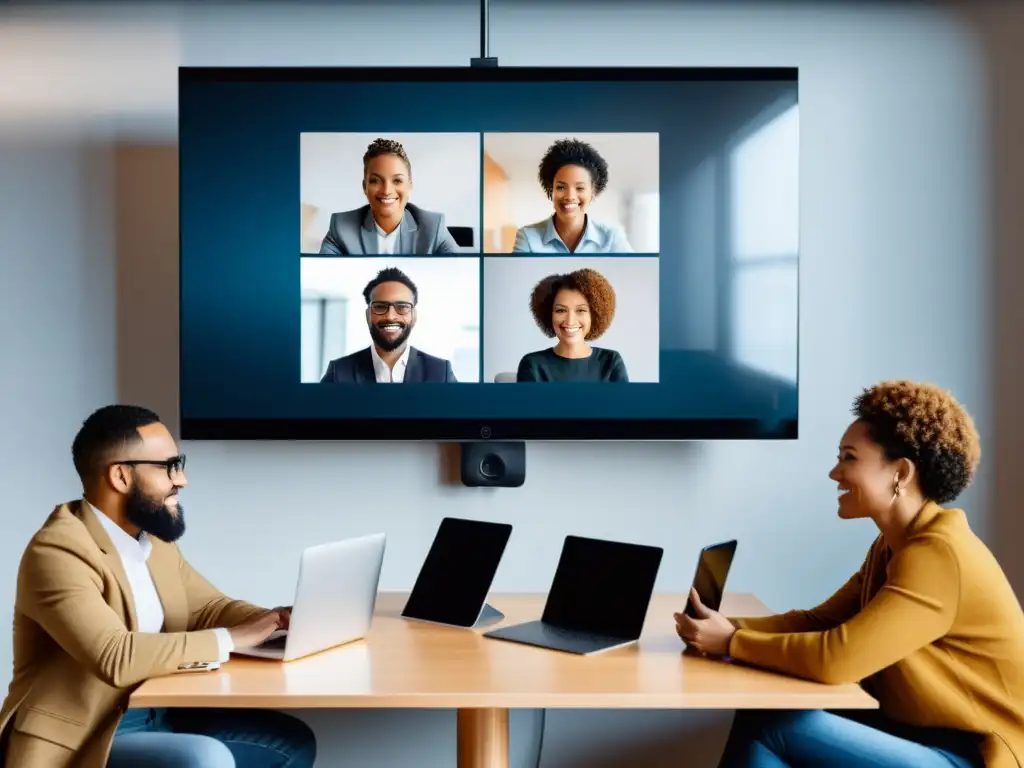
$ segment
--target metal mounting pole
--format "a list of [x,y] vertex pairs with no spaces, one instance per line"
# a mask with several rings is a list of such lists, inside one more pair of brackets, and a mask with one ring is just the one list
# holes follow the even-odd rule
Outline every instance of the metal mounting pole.
[[498,66],[498,58],[490,56],[490,45],[489,0],[480,0],[480,57],[471,59],[470,64],[471,67],[494,67]]

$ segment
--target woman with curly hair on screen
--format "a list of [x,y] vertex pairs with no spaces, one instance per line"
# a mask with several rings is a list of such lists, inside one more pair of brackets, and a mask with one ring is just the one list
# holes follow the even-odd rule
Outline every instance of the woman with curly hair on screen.
[[606,189],[609,179],[608,164],[592,145],[576,139],[562,139],[554,143],[547,151],[539,165],[538,176],[542,189],[555,208],[553,214],[539,222],[520,228],[517,232],[512,252],[565,253],[629,253],[634,252],[620,226],[599,222],[590,216],[588,209],[593,200]]
[[536,285],[531,296],[531,310],[535,321],[545,336],[559,340],[553,347],[526,354],[519,363],[516,382],[629,382],[624,362],[618,351],[590,346],[587,342],[601,337],[611,325],[616,306],[615,292],[610,283],[599,273],[591,269],[580,269],[568,274],[549,276]]
[[720,765],[765,768],[807,766],[901,768],[1017,768],[1024,757],[1024,613],[996,559],[969,526],[963,510],[947,507],[971,482],[980,458],[979,438],[970,416],[950,394],[932,385],[892,380],[867,389],[854,402],[855,419],[840,440],[838,461],[830,474],[838,489],[838,516],[843,519],[871,518],[880,531],[859,571],[834,595],[816,608],[760,618],[730,620],[700,604],[695,618],[676,614],[678,634],[695,650],[827,684],[860,683],[880,704],[879,710],[843,713],[823,711],[739,711]]

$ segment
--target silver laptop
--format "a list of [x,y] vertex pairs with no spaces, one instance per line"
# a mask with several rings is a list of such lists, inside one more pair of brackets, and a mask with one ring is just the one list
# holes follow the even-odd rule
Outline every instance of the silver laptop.
[[386,534],[379,533],[361,537],[309,547],[302,553],[294,603],[288,631],[275,632],[263,643],[255,647],[235,649],[234,654],[290,661],[364,638],[371,626],[386,542]]

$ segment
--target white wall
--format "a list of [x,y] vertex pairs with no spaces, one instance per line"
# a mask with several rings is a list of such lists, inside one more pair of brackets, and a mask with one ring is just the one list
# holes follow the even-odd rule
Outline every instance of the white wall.
[[484,342],[484,381],[493,382],[498,373],[515,373],[521,358],[527,353],[553,346],[555,342],[540,331],[530,311],[530,297],[537,282],[553,274],[563,274],[584,268],[595,269],[607,279],[616,292],[616,314],[607,332],[600,338],[589,342],[594,346],[617,350],[622,356],[631,382],[657,382],[659,374],[659,261],[657,257],[637,256],[628,257],[544,258],[513,256],[489,256],[484,258]]
[[476,248],[464,247],[467,252],[480,251],[480,133],[419,133],[397,134],[363,133],[303,133],[300,137],[300,169],[301,202],[316,207],[316,216],[303,234],[303,253],[316,253],[329,225],[331,214],[358,208],[368,204],[361,186],[363,178],[363,157],[369,144],[378,138],[392,139],[402,144],[411,162],[413,188],[408,201],[430,211],[444,214],[446,226],[471,227]]
[[[491,46],[503,65],[797,65],[801,73],[801,438],[788,443],[530,445],[528,480],[522,489],[488,493],[438,485],[438,451],[424,444],[188,443],[190,528],[183,550],[198,568],[228,592],[273,605],[289,598],[301,546],[382,526],[390,533],[382,588],[408,589],[443,514],[514,522],[517,534],[495,579],[496,590],[545,590],[567,532],[665,542],[669,548],[656,587],[661,591],[686,589],[700,545],[735,535],[742,541],[731,587],[755,591],[774,609],[805,605],[824,597],[857,567],[873,534],[868,524],[836,520],[834,490],[826,475],[858,388],[890,375],[930,379],[951,387],[975,413],[984,434],[993,426],[986,284],[989,250],[983,73],[967,33],[938,11],[866,4],[815,6],[548,3],[493,3]],[[0,626],[10,626],[11,590],[23,545],[54,505],[79,493],[68,453],[74,430],[90,409],[122,397],[153,406],[176,420],[176,159],[173,147],[177,65],[464,64],[477,53],[477,3],[453,2],[388,8],[294,4],[186,5],[173,9],[118,4],[105,12],[54,5],[32,11],[35,22],[12,24],[8,7],[0,18],[0,71],[16,74],[0,79],[0,421],[0,481],[5,501],[0,507]],[[730,716],[724,713],[556,711],[547,718],[543,767],[714,766]],[[453,765],[456,757],[452,711],[304,712],[321,739],[321,766]],[[513,713],[512,766],[532,766],[537,733],[532,712]],[[982,534],[989,532],[987,494],[995,480],[986,470],[962,502]],[[380,488],[397,477],[408,504],[379,504]],[[566,455],[584,467],[564,501]],[[0,637],[0,678],[10,670],[10,640]],[[1016,161],[1009,140],[994,169]],[[1008,391],[1004,420],[1020,412]],[[394,42],[395,12],[407,33]],[[137,145],[112,152],[113,139]],[[566,28],[583,45],[566,45]]]

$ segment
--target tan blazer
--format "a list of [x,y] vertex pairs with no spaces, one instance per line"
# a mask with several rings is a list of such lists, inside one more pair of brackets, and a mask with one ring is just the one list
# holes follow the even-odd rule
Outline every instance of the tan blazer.
[[205,665],[219,657],[215,628],[232,626],[265,610],[256,606],[227,598],[190,566],[175,546],[155,539],[148,563],[166,617],[163,634],[139,633],[133,597],[118,553],[89,504],[79,501],[59,505],[28,544],[19,567],[14,613],[13,647],[14,675],[0,713],[0,732],[8,741],[5,761],[0,757],[3,768],[102,768],[106,763],[113,737],[132,691],[148,678]]
[[899,722],[922,727],[945,727],[978,734],[985,768],[1020,768],[1024,763],[1024,612],[1004,572],[986,545],[971,531],[965,512],[928,502],[907,529],[905,545],[894,555],[879,534],[859,570],[828,601],[809,611],[792,611],[774,616],[735,620],[739,628],[730,642],[729,655],[735,659],[803,678],[831,684],[858,682],[878,700],[881,713]]

